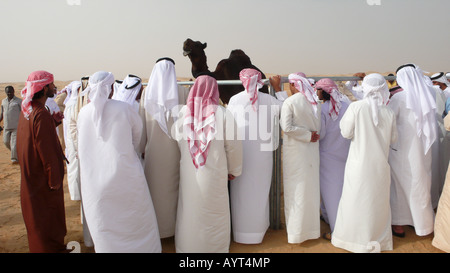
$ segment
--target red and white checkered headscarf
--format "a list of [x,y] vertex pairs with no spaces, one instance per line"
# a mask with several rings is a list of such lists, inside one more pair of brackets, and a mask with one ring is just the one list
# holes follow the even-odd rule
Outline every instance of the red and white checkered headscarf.
[[341,109],[341,102],[343,99],[343,95],[339,92],[338,87],[334,81],[328,78],[321,78],[315,85],[315,90],[320,89],[321,89],[330,95],[330,100],[331,106],[329,109],[329,114],[334,121],[338,118],[340,109]]
[[296,89],[306,97],[306,98],[312,106],[313,107],[315,116],[318,117],[317,112],[318,97],[317,96],[314,89],[308,79],[306,78],[304,73],[300,72],[296,73],[293,73],[288,75],[289,82],[294,84]]
[[261,73],[257,70],[253,69],[244,69],[240,72],[239,76],[242,83],[250,98],[250,102],[252,103],[252,107],[254,111],[257,111],[258,107],[258,90],[264,86],[264,84],[262,81],[262,77]]
[[209,144],[216,134],[216,124],[215,113],[219,104],[219,93],[217,81],[214,78],[204,75],[197,78],[189,93],[186,105],[187,109],[183,125],[187,138],[188,146],[194,165],[197,169],[204,166],[206,162],[208,154]]
[[26,82],[26,86],[21,90],[21,96],[24,98],[22,102],[22,111],[26,119],[28,119],[30,114],[31,114],[32,110],[31,102],[34,94],[40,91],[47,85],[54,81],[54,77],[51,73],[44,71],[35,71],[30,74]]

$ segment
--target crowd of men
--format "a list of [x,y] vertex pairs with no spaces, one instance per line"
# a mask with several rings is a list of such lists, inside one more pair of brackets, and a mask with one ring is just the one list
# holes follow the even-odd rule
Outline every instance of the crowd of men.
[[[68,252],[64,240],[67,232],[65,219],[63,181],[66,173],[70,199],[81,201],[84,244],[98,252],[162,252],[161,239],[174,236],[176,251],[180,253],[205,252],[228,253],[231,240],[244,244],[260,244],[269,226],[269,194],[272,177],[273,149],[282,148],[284,207],[288,243],[295,244],[322,237],[329,240],[334,246],[353,252],[370,252],[375,241],[381,251],[393,250],[392,236],[405,237],[404,226],[412,226],[419,237],[434,233],[433,246],[450,253],[450,175],[448,169],[450,154],[450,85],[444,72],[429,77],[415,64],[403,65],[396,70],[396,81],[388,81],[380,74],[355,74],[363,81],[347,82],[346,87],[354,97],[349,99],[333,80],[326,77],[314,82],[301,72],[288,75],[289,88],[284,90],[281,76],[270,77],[270,83],[276,92],[274,96],[258,91],[264,84],[259,71],[252,69],[241,70],[240,77],[244,90],[232,97],[227,105],[221,103],[217,81],[209,75],[198,76],[192,87],[178,85],[173,59],[161,57],[155,64],[145,88],[140,77],[131,74],[119,82],[111,72],[99,71],[90,76],[86,89],[80,81],[73,81],[58,93],[52,73],[38,70],[30,74],[21,93],[22,101],[15,96],[12,87],[6,87],[7,98],[3,100],[1,120],[5,114],[4,142],[11,150],[11,161],[19,163],[21,170],[21,205],[27,231],[30,252]],[[283,143],[280,148],[274,136],[279,127],[283,132]],[[320,234],[320,220],[329,224],[331,232]]]

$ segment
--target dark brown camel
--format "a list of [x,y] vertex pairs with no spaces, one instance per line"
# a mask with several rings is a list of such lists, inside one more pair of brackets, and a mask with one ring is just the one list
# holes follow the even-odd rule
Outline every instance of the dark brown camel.
[[[213,77],[217,80],[239,80],[239,74],[242,69],[247,68],[255,69],[261,72],[263,79],[267,78],[262,71],[253,65],[249,57],[241,49],[232,50],[229,57],[220,61],[217,65],[215,71],[211,72],[208,67],[207,62],[207,58],[204,50],[208,43],[202,43],[198,41],[194,41],[188,38],[183,45],[183,55],[188,56],[192,64],[191,72],[194,78],[196,78],[201,75],[209,75]],[[243,85],[219,85],[219,89],[220,97],[223,103],[228,104],[230,98],[234,95],[244,90]],[[262,92],[268,93],[268,88],[266,85],[259,90]]]

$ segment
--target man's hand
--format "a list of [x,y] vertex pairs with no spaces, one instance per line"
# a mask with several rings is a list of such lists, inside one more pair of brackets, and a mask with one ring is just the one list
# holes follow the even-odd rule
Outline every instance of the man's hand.
[[320,135],[315,131],[313,131],[311,137],[311,142],[316,142],[320,139]]
[[275,75],[277,76],[273,76],[269,78],[269,81],[272,86],[276,92],[282,91],[281,88],[281,76],[279,75]]
[[359,72],[357,73],[356,73],[352,76],[357,77],[358,77],[362,79],[367,75],[363,72]]
[[228,174],[228,180],[231,181],[235,179],[235,176],[231,175],[233,174]]
[[62,112],[56,112],[52,115],[54,119],[57,124],[61,123],[62,119],[63,121],[64,116]]

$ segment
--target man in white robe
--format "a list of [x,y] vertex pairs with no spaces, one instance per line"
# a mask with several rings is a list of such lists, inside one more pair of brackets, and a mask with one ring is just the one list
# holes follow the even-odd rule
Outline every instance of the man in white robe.
[[[65,137],[70,142],[68,151],[70,154],[72,160],[69,160],[69,164],[67,170],[69,178],[69,174],[73,176],[73,181],[77,181],[78,185],[78,194],[81,201],[81,197],[80,165],[78,155],[78,141],[77,120],[79,112],[83,106],[87,105],[88,101],[87,96],[90,88],[86,88],[82,91],[82,85],[80,81],[81,85],[75,96],[75,94],[70,88],[71,95],[66,98],[69,106],[64,106],[71,109],[66,111],[65,112],[64,125]],[[90,247],[94,246],[86,220],[82,201],[81,204],[81,220],[83,228],[83,237],[85,246]],[[77,194],[75,183],[70,186],[74,189],[74,193]]]
[[177,85],[175,65],[172,59],[164,58],[160,58],[156,63],[152,71],[147,87],[144,89],[140,103],[140,108],[139,112],[143,122],[143,127],[142,136],[138,152],[143,155],[143,161],[144,170],[157,217],[160,236],[162,238],[166,238],[174,236],[175,232],[176,214],[177,210],[180,164],[180,153],[177,141],[173,139],[171,132],[171,128],[175,118],[177,117],[178,105],[185,105],[187,97],[189,92],[189,88]]
[[389,99],[389,91],[386,81],[382,75],[375,73],[366,76],[362,83],[365,96],[362,100],[350,104],[340,122],[342,136],[351,140],[349,152],[345,169],[343,190],[338,209],[335,227],[331,241],[334,246],[358,253],[371,252],[373,243],[378,251],[393,250],[391,227],[390,192],[390,167],[388,163],[389,146],[397,140],[395,114],[386,105]]
[[350,103],[346,97],[340,93],[338,87],[335,82],[328,78],[323,78],[316,83],[315,88],[319,99],[324,101],[321,108],[321,125],[319,146],[320,156],[320,188],[322,205],[321,208],[321,214],[325,221],[329,224],[331,232],[322,236],[330,240],[330,236],[334,229],[338,207],[343,187],[345,166],[348,154],[350,144],[350,140],[343,137],[340,131],[339,124]]
[[[361,84],[360,85],[359,81],[347,81],[345,84],[346,89],[351,92],[355,99],[355,100],[359,100],[363,99],[364,95]],[[363,72],[359,72],[352,75],[355,77],[359,77],[363,79],[364,78],[366,74]]]
[[[450,222],[450,168],[449,168],[446,175],[446,179],[442,193],[439,203],[436,215],[434,231],[434,237],[432,241],[433,246],[440,249],[445,252],[450,253],[450,228],[449,230]],[[450,131],[450,116],[448,113],[444,120],[445,127],[447,131]]]
[[70,120],[76,104],[79,90],[81,86],[81,81],[73,81],[67,87],[66,85],[67,95],[66,99],[64,102],[65,107],[64,108],[63,131],[65,143],[65,154],[68,161],[66,165],[67,171],[67,177],[68,187],[71,199],[72,200],[81,200],[80,186],[79,181],[79,165],[77,153],[72,138],[72,132],[70,132]]
[[444,101],[449,98],[450,98],[450,83],[448,80],[446,75],[442,72],[438,73],[436,73],[431,76],[430,78],[433,84],[433,85],[438,86],[440,90],[444,93],[445,97]]
[[258,91],[263,85],[260,72],[254,69],[244,69],[239,74],[245,90],[231,97],[228,104],[227,109],[234,115],[238,128],[238,138],[242,139],[243,153],[243,167],[242,174],[230,183],[230,191],[233,240],[239,243],[248,244],[257,244],[261,243],[270,224],[269,215],[269,196],[272,178],[273,158],[273,153],[275,142],[274,136],[279,130],[278,122],[282,101],[287,96],[286,92],[281,90],[279,85],[274,87],[281,99],[280,101],[271,95]]
[[435,98],[436,106],[436,130],[437,136],[435,141],[432,146],[432,174],[431,195],[433,208],[437,207],[444,183],[450,155],[447,151],[450,149],[450,136],[445,129],[443,118],[445,110],[446,96],[446,90],[448,90],[448,94],[450,98],[450,88],[448,87],[449,83],[443,72],[432,75],[430,78],[433,84],[433,97]]
[[431,79],[435,88],[436,94],[436,110],[437,130],[438,136],[433,147],[433,163],[432,198],[433,207],[436,208],[442,191],[450,159],[450,133],[445,128],[443,119],[448,113],[446,106],[448,101],[450,104],[450,83],[445,74],[442,72],[431,75]]
[[[66,166],[67,174],[67,182],[71,200],[81,201],[81,194],[80,175],[78,153],[76,140],[77,130],[76,125],[73,121],[75,114],[79,92],[81,88],[81,81],[72,81],[65,89],[67,93],[67,97],[64,101],[63,133],[65,142],[65,151],[68,161]],[[93,247],[93,244],[91,236],[85,220],[82,204],[80,204],[81,221],[83,225],[83,237],[85,246],[89,247]]]
[[82,201],[87,222],[94,244],[95,252],[122,252],[161,252],[161,245],[155,213],[142,166],[135,150],[140,140],[142,132],[142,121],[138,114],[129,104],[119,101],[108,99],[115,78],[110,72],[98,71],[89,78],[89,95],[90,103],[83,107],[80,111],[77,124],[78,132],[78,145],[80,165],[80,174]]
[[284,199],[285,214],[288,243],[294,244],[298,244],[310,239],[315,239],[320,237],[320,190],[319,185],[320,181],[319,168],[320,161],[319,156],[319,134],[321,123],[320,115],[321,111],[321,106],[318,102],[318,98],[308,80],[305,78],[303,73],[293,73],[289,75],[290,89],[293,95],[286,99],[283,104],[281,111],[280,125],[284,133],[283,138],[283,147],[282,147]]
[[242,143],[237,138],[233,116],[223,107],[219,105],[219,93],[216,80],[208,75],[198,76],[192,87],[186,104],[180,111],[174,133],[179,144],[181,154],[180,167],[180,180],[175,239],[176,253],[208,252],[215,253],[224,253],[229,252],[231,230],[228,185],[228,180],[232,180],[242,172]]
[[391,191],[392,222],[394,235],[402,237],[404,234],[403,225],[413,225],[418,236],[424,236],[433,232],[434,214],[431,200],[432,146],[436,139],[436,105],[431,84],[422,71],[413,64],[400,66],[397,72],[397,82],[404,90],[392,96],[389,106],[395,112],[398,131],[398,141],[392,148],[389,157],[392,178]]

